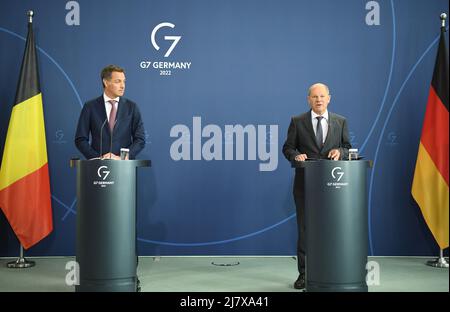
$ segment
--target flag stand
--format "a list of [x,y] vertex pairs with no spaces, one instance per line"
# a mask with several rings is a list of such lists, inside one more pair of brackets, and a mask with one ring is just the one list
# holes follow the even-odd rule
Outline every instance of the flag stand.
[[428,267],[429,266],[441,268],[449,268],[449,265],[447,261],[444,257],[443,255],[443,251],[444,250],[440,249],[440,255],[438,259],[429,261],[427,263]]
[[20,245],[20,255],[18,259],[16,261],[8,262],[7,265],[8,268],[26,268],[33,267],[35,264],[35,262],[33,261],[26,260],[23,255],[23,247],[24,246]]

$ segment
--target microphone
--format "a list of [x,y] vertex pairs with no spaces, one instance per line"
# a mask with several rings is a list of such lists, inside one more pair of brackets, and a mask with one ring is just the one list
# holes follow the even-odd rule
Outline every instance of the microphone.
[[106,117],[101,127],[100,132],[100,153],[99,158],[102,159],[102,138],[103,128],[108,120],[108,118]]
[[109,149],[110,155],[110,159],[111,157],[112,149],[113,135],[115,126],[117,125],[119,120],[117,118],[114,123],[113,129],[111,130],[110,143],[110,151]]

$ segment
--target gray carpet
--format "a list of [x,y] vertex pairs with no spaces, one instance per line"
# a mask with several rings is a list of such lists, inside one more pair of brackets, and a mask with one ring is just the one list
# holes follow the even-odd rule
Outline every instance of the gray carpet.
[[[296,260],[292,257],[157,257],[140,257],[138,271],[143,292],[298,292],[292,285],[297,276]],[[413,257],[370,257],[369,261],[375,261],[379,266],[379,280],[372,280],[376,285],[369,285],[369,292],[449,292],[449,274],[448,269],[433,268],[424,264],[431,258]],[[73,261],[75,257],[52,257],[48,258],[28,258],[36,262],[36,266],[28,269],[8,269],[5,264],[13,259],[0,258],[0,292],[52,291],[57,292],[73,292],[75,287],[66,285],[66,274],[70,271],[65,268],[68,261]]]

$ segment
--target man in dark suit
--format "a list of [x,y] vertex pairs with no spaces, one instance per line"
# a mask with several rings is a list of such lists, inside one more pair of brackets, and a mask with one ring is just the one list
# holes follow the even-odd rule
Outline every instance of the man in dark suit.
[[[145,146],[145,132],[141,116],[137,104],[123,97],[125,89],[125,73],[123,69],[115,65],[109,65],[101,71],[101,78],[104,91],[103,95],[95,99],[86,102],[81,112],[78,123],[75,139],[75,144],[80,152],[88,159],[95,158],[107,158],[120,160],[120,148],[129,148],[129,155],[124,159],[134,159],[137,155]],[[139,277],[136,281],[136,291],[141,290]],[[136,252],[136,263],[138,263],[137,250]]]
[[125,89],[125,74],[123,69],[114,65],[109,65],[102,70],[101,77],[104,91],[103,95],[95,99],[86,102],[81,112],[78,123],[75,139],[75,143],[79,151],[88,159],[100,157],[105,158],[120,159],[120,148],[129,148],[129,158],[134,159],[139,152],[145,147],[145,133],[139,109],[135,103],[123,97]]
[[[339,115],[329,112],[327,108],[330,101],[330,96],[328,87],[320,82],[311,86],[309,89],[307,97],[311,110],[298,116],[292,117],[288,131],[287,138],[283,146],[283,153],[288,161],[304,161],[309,158],[316,159],[328,159],[335,160],[346,159],[348,156],[348,149],[352,147],[349,142],[349,137],[347,123],[345,118]],[[308,182],[304,180],[304,173],[303,169],[296,169],[293,192],[296,208],[298,231],[297,257],[299,276],[293,285],[297,289],[301,289],[305,288],[305,255],[306,251],[305,240],[304,207],[304,191],[303,184]]]

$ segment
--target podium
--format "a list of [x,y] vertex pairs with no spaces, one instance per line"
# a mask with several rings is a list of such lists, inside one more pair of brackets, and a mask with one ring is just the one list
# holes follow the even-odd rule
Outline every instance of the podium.
[[292,161],[292,166],[298,170],[304,170],[305,212],[306,252],[306,292],[368,292],[366,281],[366,269],[368,250],[368,228],[367,189],[366,185],[367,169],[372,166],[372,162],[363,160],[345,161],[314,160],[301,162]]
[[137,265],[136,242],[136,171],[138,167],[150,167],[150,160],[125,160],[98,159],[94,160],[71,160],[70,165],[77,170],[77,180],[76,259],[79,266],[79,285],[75,287],[76,292],[112,292],[116,291],[135,292],[137,276],[136,271]]

